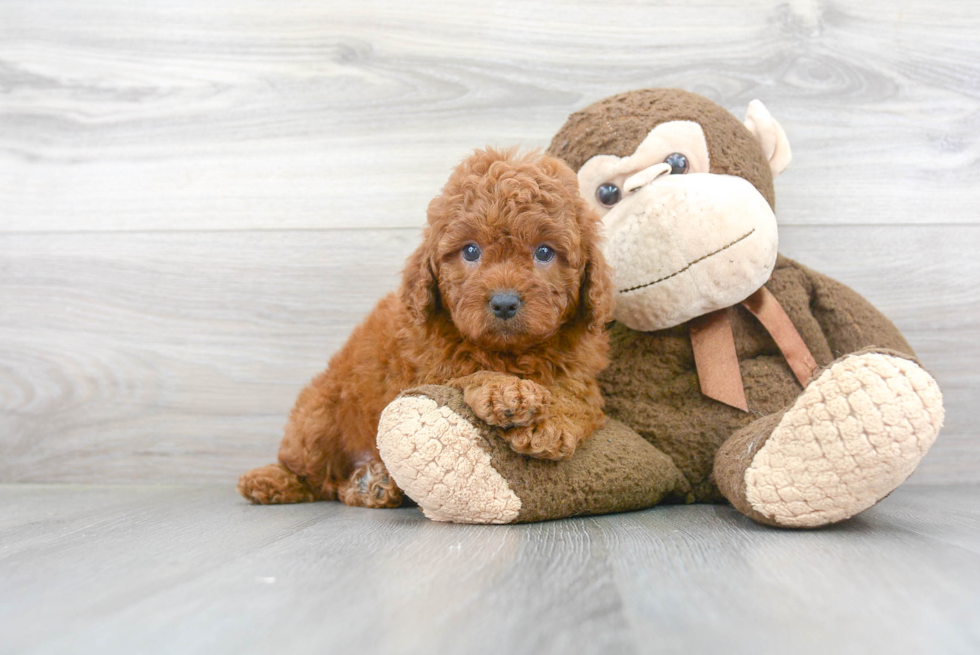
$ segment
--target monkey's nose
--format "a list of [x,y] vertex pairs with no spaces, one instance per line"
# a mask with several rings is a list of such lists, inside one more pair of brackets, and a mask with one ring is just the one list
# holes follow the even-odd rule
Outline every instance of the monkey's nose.
[[670,164],[664,162],[645,169],[633,175],[625,180],[623,187],[627,193],[632,193],[652,182],[659,177],[670,174],[672,168]]
[[521,299],[519,295],[512,291],[503,291],[494,293],[489,300],[489,306],[494,315],[505,320],[512,318],[517,312],[521,305]]

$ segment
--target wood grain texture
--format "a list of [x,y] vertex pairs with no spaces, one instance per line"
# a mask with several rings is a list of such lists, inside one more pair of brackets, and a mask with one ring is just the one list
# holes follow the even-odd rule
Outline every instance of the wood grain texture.
[[143,487],[1,485],[0,504],[12,511],[0,514],[0,653],[39,654],[345,652],[398,654],[421,653],[523,654],[640,653],[822,654],[827,653],[972,654],[980,648],[980,486],[904,487],[860,517],[827,529],[793,532],[756,525],[727,506],[664,507],[636,513],[514,526],[447,525],[429,522],[415,509],[369,510],[328,503],[273,507],[250,507],[228,487]]
[[[0,291],[0,481],[181,481],[232,480],[245,469],[273,460],[286,415],[302,385],[317,372],[379,298],[396,285],[399,268],[419,238],[416,230],[334,230],[0,235],[4,263]],[[948,419],[941,437],[913,481],[977,481],[980,461],[973,408],[980,383],[980,345],[971,337],[980,331],[980,268],[980,226],[832,227],[785,227],[782,251],[860,291],[898,324],[947,393]]]
[[415,226],[452,165],[471,149],[488,143],[546,145],[570,112],[609,94],[646,86],[674,86],[700,92],[742,115],[751,99],[763,98],[790,135],[796,160],[778,186],[781,217],[785,224],[978,222],[980,163],[980,6],[972,0],[925,2],[784,0],[590,3],[549,0],[519,3],[399,2],[389,1],[292,3],[288,10],[266,0],[182,1],[156,5],[115,0],[5,0],[0,6],[0,205],[5,209],[0,231],[246,229]]
[[924,2],[773,0],[642,3],[538,0],[516,4],[381,0],[279,4],[263,0],[139,3],[110,0],[0,0],[0,481],[229,481],[245,468],[271,460],[294,395],[384,292],[394,287],[403,259],[415,245],[427,203],[465,152],[487,143],[545,146],[570,112],[611,93],[646,86],[676,86],[703,93],[740,114],[755,96],[763,99],[790,134],[795,163],[777,182],[783,253],[845,282],[873,301],[903,329],[947,394],[946,430],[912,481],[980,481],[980,445],[972,412],[980,395],[980,270],[974,254],[980,249],[980,6],[970,0]]

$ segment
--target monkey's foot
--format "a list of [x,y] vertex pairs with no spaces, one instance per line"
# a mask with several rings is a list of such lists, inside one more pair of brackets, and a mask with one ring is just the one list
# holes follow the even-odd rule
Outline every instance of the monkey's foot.
[[[433,520],[466,523],[509,523],[517,520],[522,503],[503,477],[492,466],[489,448],[466,415],[469,407],[443,404],[426,395],[403,395],[387,406],[381,416],[377,441],[380,454],[396,482],[419,506],[427,517]],[[439,396],[452,395],[454,400],[461,401],[461,394],[452,394],[448,388],[439,388]]]
[[370,461],[356,468],[345,482],[340,485],[337,492],[338,499],[347,505],[370,508],[393,508],[402,505],[402,493],[382,463],[378,461]]
[[788,410],[756,421],[735,434],[722,446],[716,458],[715,473],[720,489],[738,510],[761,522],[787,527],[812,528],[846,519],[876,504],[910,476],[937,437],[944,415],[941,391],[933,378],[914,361],[886,352],[868,351],[843,357],[817,376]]
[[578,515],[633,510],[653,506],[668,494],[688,492],[686,481],[669,458],[624,425],[611,421],[579,447],[569,460],[553,461],[527,457],[513,451],[499,430],[478,419],[457,388],[430,386],[408,391],[390,404],[382,413],[377,440],[380,454],[394,480],[431,520],[465,523],[506,523],[540,521]]

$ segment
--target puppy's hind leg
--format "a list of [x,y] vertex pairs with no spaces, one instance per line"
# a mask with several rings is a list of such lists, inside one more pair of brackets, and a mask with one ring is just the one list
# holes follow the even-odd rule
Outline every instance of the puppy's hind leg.
[[248,500],[255,504],[283,504],[315,501],[319,498],[306,484],[302,479],[285,467],[277,463],[250,470],[240,477],[237,488],[240,494]]
[[395,483],[382,462],[374,457],[356,466],[348,478],[340,484],[337,490],[337,498],[347,505],[371,508],[393,508],[401,505],[403,498],[402,492]]
[[279,450],[278,463],[252,470],[241,477],[238,490],[253,502],[266,504],[305,502],[336,499],[336,484],[343,480],[350,468],[349,460],[340,446],[340,436],[335,422],[337,390],[331,383],[329,370],[319,376],[301,392],[290,415]]

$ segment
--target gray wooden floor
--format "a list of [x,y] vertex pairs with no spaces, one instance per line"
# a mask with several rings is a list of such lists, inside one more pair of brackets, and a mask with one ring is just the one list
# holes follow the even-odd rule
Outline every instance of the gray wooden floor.
[[0,487],[0,653],[656,653],[980,653],[980,486],[905,487],[860,517],[830,529],[797,533],[757,526],[725,506],[664,507],[637,513],[518,526],[459,526],[427,522],[416,509],[367,510],[326,503],[279,507],[250,507],[228,486],[52,486],[21,484]]

